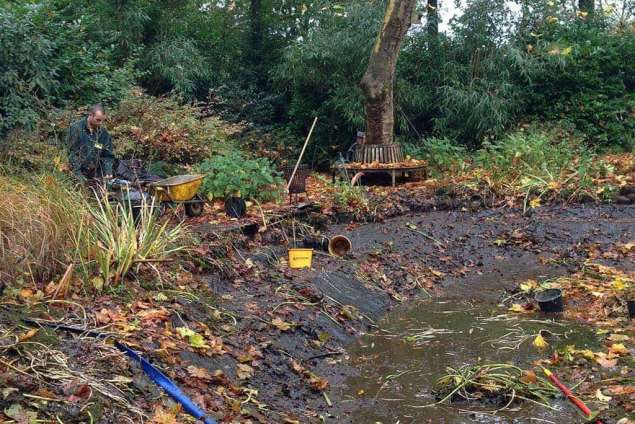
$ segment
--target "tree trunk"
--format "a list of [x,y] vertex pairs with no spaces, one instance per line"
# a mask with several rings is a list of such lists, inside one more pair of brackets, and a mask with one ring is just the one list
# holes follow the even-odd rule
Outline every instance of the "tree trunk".
[[395,73],[396,65],[402,42],[410,25],[414,9],[416,4],[416,0],[388,0],[384,20],[371,53],[367,69],[362,79],[361,84],[365,99],[366,119],[366,144],[389,144],[393,142],[394,120],[394,102],[393,98]]
[[262,8],[261,0],[251,0],[250,5],[250,41],[251,47],[248,60],[251,60],[252,71],[255,81],[259,86],[263,80],[262,70],[263,48]]
[[593,15],[594,11],[594,6],[595,1],[593,0],[579,0],[578,4],[579,8],[580,11],[583,12],[587,13],[589,17]]
[[430,36],[434,38],[438,37],[439,18],[438,9],[438,0],[428,0],[427,5],[427,30]]

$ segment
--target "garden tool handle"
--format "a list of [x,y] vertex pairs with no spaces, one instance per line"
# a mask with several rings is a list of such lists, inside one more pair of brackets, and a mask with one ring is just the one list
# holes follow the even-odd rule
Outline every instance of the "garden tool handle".
[[[573,392],[562,383],[559,380],[549,369],[543,368],[544,373],[555,386],[587,417],[592,416],[592,411],[579,399],[573,394]],[[595,424],[604,424],[599,419],[595,420]]]

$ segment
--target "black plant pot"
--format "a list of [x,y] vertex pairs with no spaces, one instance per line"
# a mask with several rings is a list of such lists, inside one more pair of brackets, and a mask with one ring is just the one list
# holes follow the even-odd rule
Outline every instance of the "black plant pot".
[[246,211],[246,203],[244,199],[237,197],[232,196],[227,198],[224,205],[224,209],[227,215],[233,218],[239,218],[245,215]]
[[303,239],[303,247],[307,248],[311,248],[315,250],[328,251],[329,241],[328,237],[322,236],[317,236],[308,236]]
[[535,298],[542,312],[551,313],[558,312],[562,312],[564,308],[563,303],[563,299],[562,290],[558,289],[547,289],[547,290],[539,292],[536,294]]

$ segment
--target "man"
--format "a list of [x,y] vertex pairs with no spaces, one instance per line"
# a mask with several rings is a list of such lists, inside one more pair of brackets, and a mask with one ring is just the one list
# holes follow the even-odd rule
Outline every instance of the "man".
[[73,172],[80,180],[84,181],[88,179],[103,178],[111,178],[113,173],[113,167],[115,159],[113,152],[113,146],[111,137],[107,131],[102,125],[105,118],[105,114],[104,107],[99,103],[89,107],[88,116],[72,124],[68,132],[67,144],[69,151],[69,161]]

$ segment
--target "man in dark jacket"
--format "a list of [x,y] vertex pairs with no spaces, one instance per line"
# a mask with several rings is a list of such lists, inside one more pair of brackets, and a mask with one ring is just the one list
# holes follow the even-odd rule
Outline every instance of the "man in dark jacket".
[[106,129],[101,126],[105,118],[105,112],[102,104],[97,104],[90,107],[88,116],[72,124],[68,131],[67,145],[69,150],[69,160],[73,173],[82,180],[98,178],[111,178],[113,174],[113,167],[115,159],[113,152],[113,146],[111,137]]

